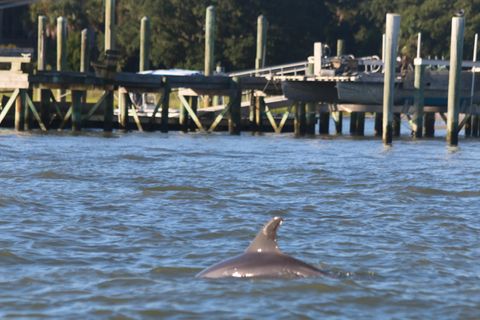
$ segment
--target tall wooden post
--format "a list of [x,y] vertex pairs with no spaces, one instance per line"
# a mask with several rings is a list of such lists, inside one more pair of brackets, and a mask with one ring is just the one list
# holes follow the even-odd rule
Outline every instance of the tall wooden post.
[[209,6],[206,11],[205,39],[205,59],[204,72],[205,76],[209,76],[213,75],[215,55],[214,53],[215,47],[215,39],[216,17],[216,12],[214,6]]
[[351,112],[350,115],[350,134],[352,135],[356,135],[357,133],[357,128],[359,112]]
[[72,131],[81,131],[82,127],[82,100],[84,92],[75,90],[72,93]]
[[144,17],[141,19],[140,42],[140,52],[139,71],[141,72],[150,69],[150,59],[149,61],[150,53],[150,41],[151,33],[150,20],[148,17]]
[[[424,78],[425,66],[417,63],[417,60],[415,63],[414,94],[414,110],[412,120],[413,138],[422,138],[423,134],[424,102]],[[421,33],[418,33],[417,50],[417,59],[421,59]]]
[[392,129],[393,116],[394,86],[395,80],[395,72],[396,56],[401,17],[397,14],[387,14],[386,20],[385,62],[384,65],[384,86],[383,109],[383,143],[386,145],[392,145],[393,127]]
[[66,36],[67,38],[66,19],[62,17],[61,18],[60,16],[57,20],[57,71],[65,71],[67,59]]
[[265,62],[267,42],[267,33],[268,23],[266,18],[262,15],[260,15],[257,20],[257,37],[256,52],[256,56],[255,67],[257,70],[262,68],[265,66]]
[[229,129],[230,134],[236,135],[240,134],[241,130],[241,96],[242,92],[240,80],[237,76],[232,79],[232,86],[230,98],[230,112],[228,121]]
[[[44,16],[38,16],[38,36],[37,59],[37,71],[46,71],[46,30],[47,18]],[[50,94],[48,90],[40,89],[40,116],[44,124],[48,127],[50,120],[50,104],[49,102],[50,98]]]
[[[190,98],[190,105],[192,110],[195,115],[197,115],[198,103],[199,97],[197,96],[193,96],[191,97]],[[192,120],[190,123],[190,129],[191,131],[195,131],[196,129],[196,125]]]
[[167,83],[164,88],[164,93],[162,105],[161,116],[161,126],[160,131],[163,133],[167,133],[169,130],[169,114],[170,96],[171,90]]
[[345,47],[344,45],[345,43],[343,39],[337,39],[337,56],[341,56],[344,55],[344,50],[345,52],[344,47]]
[[329,134],[330,120],[330,113],[328,112],[320,112],[319,117],[319,133],[323,135],[327,135]]
[[[343,128],[343,112],[339,111],[335,111],[337,112],[332,113],[332,116],[335,120],[335,133],[338,135],[342,134]],[[345,54],[345,41],[342,39],[338,39],[337,42],[337,56],[341,56]]]
[[80,72],[84,73],[89,71],[90,57],[89,33],[88,29],[83,29],[81,33],[81,47],[80,68]]
[[449,83],[448,94],[447,134],[447,142],[452,146],[458,145],[458,124],[460,101],[461,80],[460,76],[463,57],[463,49],[464,35],[465,19],[462,17],[453,17],[452,20],[451,39],[450,58]]
[[[306,133],[310,135],[314,135],[315,133],[316,121],[316,103],[312,102],[310,102],[306,104]],[[314,65],[313,63],[309,63],[306,71],[306,75],[309,76],[313,76],[314,74]]]
[[105,51],[108,50],[114,50],[116,46],[115,43],[115,15],[116,1],[114,0],[105,0]]

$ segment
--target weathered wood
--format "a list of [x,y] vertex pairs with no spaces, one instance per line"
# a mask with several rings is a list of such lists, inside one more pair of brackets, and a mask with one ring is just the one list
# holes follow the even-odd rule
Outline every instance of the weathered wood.
[[7,102],[1,111],[0,116],[0,124],[1,124],[10,110],[13,105],[16,104],[17,99],[19,95],[20,90],[18,89],[16,89],[12,94]]
[[151,31],[150,20],[148,17],[144,17],[141,19],[140,42],[140,53],[139,70],[140,72],[145,71],[150,69],[150,43]]
[[393,136],[396,137],[400,137],[401,133],[401,113],[394,113],[394,115],[392,123]]
[[80,66],[80,72],[84,73],[89,71],[90,59],[90,48],[89,33],[88,29],[83,29],[81,33],[81,45]]
[[425,113],[424,118],[424,125],[425,127],[424,136],[427,137],[431,138],[434,137],[435,131],[435,113]]
[[359,113],[357,118],[356,135],[359,136],[364,136],[365,134],[365,119],[366,115],[364,112],[360,112],[362,113]]
[[269,122],[271,125],[275,133],[279,133],[278,131],[278,127],[274,118],[269,108],[266,105],[265,109],[265,113]]
[[278,130],[277,133],[281,133],[286,123],[291,112],[291,108],[288,108],[288,109],[284,114],[278,126]]
[[469,115],[464,118],[465,123],[464,126],[465,129],[464,132],[466,138],[467,138],[471,137],[472,133],[472,124],[473,116]]
[[33,102],[29,95],[27,93],[26,98],[26,103],[28,106],[34,117],[37,121],[41,130],[43,131],[47,131],[47,129],[38,112],[37,111]]
[[115,16],[116,0],[105,0],[105,43],[104,47],[105,51],[108,50],[115,50],[116,47],[115,42]]
[[56,71],[65,71],[67,62],[67,20],[63,17],[59,17],[57,20],[57,62],[56,67],[57,65]]
[[257,70],[265,67],[265,62],[267,42],[267,33],[268,23],[266,18],[262,15],[260,15],[257,20],[257,39],[256,52],[255,69]]
[[382,125],[383,118],[383,114],[379,112],[376,112],[375,114],[374,127],[374,135],[381,138],[383,130],[383,123]]
[[337,112],[332,112],[332,119],[334,120],[335,128],[335,134],[337,135],[341,135],[343,131],[343,113],[340,111],[335,111]]
[[392,14],[388,13],[386,19],[386,36],[385,47],[384,80],[383,114],[383,143],[386,145],[391,145],[393,140],[392,124],[393,120],[393,110],[394,90],[395,76],[396,54],[401,16],[397,14]]
[[16,98],[15,119],[15,130],[18,131],[24,131],[25,111],[25,98],[26,90],[22,89],[23,90],[19,90],[19,92]]
[[328,112],[320,112],[319,117],[320,126],[319,129],[319,133],[322,135],[327,135],[329,134],[330,122],[330,113]]
[[351,112],[350,115],[350,135],[356,135],[357,129],[357,121],[359,114],[359,112]]
[[42,89],[40,91],[40,115],[43,123],[48,127],[50,122],[51,115],[50,108],[50,97],[51,93],[50,90]]
[[169,130],[169,117],[170,97],[171,89],[170,89],[167,84],[164,89],[163,100],[162,102],[161,123],[160,131],[163,133],[167,133]]
[[71,119],[73,111],[73,107],[71,106],[70,106],[61,123],[58,129],[60,132],[66,126],[67,122]]
[[453,17],[452,20],[451,36],[450,59],[449,81],[448,96],[447,132],[447,141],[449,145],[454,146],[458,145],[458,125],[459,117],[461,81],[460,75],[463,56],[463,47],[464,37],[465,19],[462,17]]
[[189,115],[187,110],[183,104],[182,104],[179,109],[179,122],[180,130],[185,133],[187,133],[189,129]]
[[99,107],[103,105],[105,100],[109,94],[108,90],[107,92],[106,90],[104,93],[94,106],[90,108],[90,110],[87,114],[83,119],[83,121],[88,121],[91,117],[98,109]]
[[480,116],[478,115],[474,115],[472,118],[472,137],[479,137],[480,133]]
[[414,110],[411,122],[412,125],[413,137],[418,138],[422,138],[423,132],[424,105],[424,82],[425,65],[415,65],[414,91]]
[[233,135],[237,135],[241,133],[241,99],[242,91],[240,82],[240,78],[234,77],[232,80],[232,91],[230,97],[230,109],[228,125],[229,129],[229,133]]
[[24,90],[23,104],[24,116],[24,130],[27,131],[31,130],[32,126],[32,117],[30,109],[28,105],[28,98],[29,96],[33,96],[33,90],[29,89],[25,89],[27,90]]
[[199,119],[196,113],[197,109],[198,99],[197,97],[192,97],[191,102],[191,106],[183,95],[179,95],[180,102],[181,102],[183,106],[187,111],[190,116],[197,127],[199,129],[204,132],[206,131]]
[[305,103],[301,102],[297,102],[295,108],[294,129],[294,133],[296,137],[304,136],[306,133],[306,108]]
[[119,124],[120,128],[124,131],[128,131],[129,121],[130,97],[129,99],[128,92],[125,90],[119,90],[118,93],[119,99],[118,97],[119,118]]
[[204,72],[205,76],[209,76],[213,75],[214,66],[215,62],[215,39],[216,17],[216,10],[214,6],[209,6],[206,10],[205,35],[205,65]]
[[47,20],[45,16],[39,16],[38,19],[38,28],[37,51],[37,69],[38,71],[42,71],[46,69],[46,26]]
[[107,91],[105,96],[104,105],[104,130],[105,132],[109,132],[113,131],[113,119],[114,99],[114,92],[112,91]]
[[315,134],[316,122],[316,104],[314,103],[307,103],[306,106],[306,133],[309,135],[313,135]]
[[345,41],[342,39],[337,39],[337,56],[341,56],[345,54],[345,49],[344,51],[345,45]]
[[255,111],[255,128],[257,132],[262,132],[263,130],[263,123],[265,112],[265,98],[261,96],[257,96],[256,98]]

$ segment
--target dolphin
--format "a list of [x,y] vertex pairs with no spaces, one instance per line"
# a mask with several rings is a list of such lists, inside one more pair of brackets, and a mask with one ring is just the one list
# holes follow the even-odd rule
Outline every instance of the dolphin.
[[279,217],[274,217],[262,228],[243,254],[234,257],[218,263],[202,271],[195,276],[199,278],[208,278],[212,279],[229,277],[246,278],[294,278],[315,277],[327,275],[327,273],[317,268],[299,260],[282,253],[277,245],[276,234],[279,227],[282,223],[283,219]]

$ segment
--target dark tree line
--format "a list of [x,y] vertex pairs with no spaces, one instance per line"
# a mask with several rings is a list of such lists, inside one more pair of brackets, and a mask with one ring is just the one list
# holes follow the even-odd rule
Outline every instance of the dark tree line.
[[[216,60],[224,65],[227,70],[253,68],[255,59],[256,21],[259,14],[265,15],[269,22],[267,60],[268,65],[305,60],[312,53],[315,40],[325,42],[334,47],[337,39],[345,39],[347,52],[357,56],[379,54],[386,12],[396,12],[402,15],[401,51],[409,55],[416,51],[416,33],[421,32],[424,41],[422,51],[425,56],[448,56],[450,31],[450,20],[455,10],[463,7],[466,18],[466,58],[470,58],[474,33],[480,30],[480,0],[323,0],[117,0],[117,43],[123,57],[122,63],[125,70],[135,71],[138,67],[139,35],[140,18],[150,16],[152,28],[152,51],[151,56],[152,68],[182,68],[203,69],[204,31],[205,9],[210,5],[215,5],[217,10]],[[50,51],[54,51],[55,23],[58,16],[65,16],[69,22],[69,63],[71,69],[78,69],[80,37],[80,30],[89,27],[96,36],[95,45],[97,53],[103,50],[104,0],[43,0],[31,6],[30,13],[33,26],[39,14],[48,16],[52,42]]]

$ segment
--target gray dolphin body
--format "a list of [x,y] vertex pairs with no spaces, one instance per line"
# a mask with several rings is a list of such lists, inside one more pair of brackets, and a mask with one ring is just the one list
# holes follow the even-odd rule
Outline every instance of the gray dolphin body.
[[282,218],[275,217],[266,224],[260,231],[244,253],[216,264],[200,272],[196,277],[205,278],[223,278],[228,277],[251,278],[255,277],[276,278],[291,278],[316,277],[326,275],[326,273],[321,270],[281,252],[278,247],[276,239],[276,233],[283,220]]

